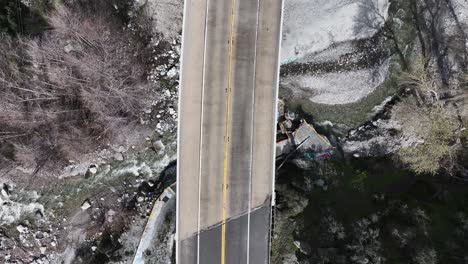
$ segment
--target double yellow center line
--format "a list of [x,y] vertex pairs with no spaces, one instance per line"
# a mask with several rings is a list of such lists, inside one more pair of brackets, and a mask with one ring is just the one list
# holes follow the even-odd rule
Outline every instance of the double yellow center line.
[[225,126],[224,149],[223,176],[223,182],[222,189],[223,187],[222,208],[222,222],[221,226],[222,230],[221,247],[221,264],[225,264],[225,249],[226,227],[227,188],[228,159],[229,138],[230,106],[231,80],[232,67],[233,45],[234,16],[235,4],[235,0],[231,0],[230,23],[229,43],[228,60],[228,65],[227,88],[226,97]]

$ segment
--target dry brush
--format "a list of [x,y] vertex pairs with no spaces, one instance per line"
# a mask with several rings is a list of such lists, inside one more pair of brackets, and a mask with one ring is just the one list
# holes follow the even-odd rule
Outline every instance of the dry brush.
[[120,127],[130,125],[136,121],[141,112],[145,94],[149,92],[150,86],[146,76],[146,64],[139,54],[144,44],[124,29],[123,25],[115,22],[110,13],[101,13],[97,15],[90,12],[80,13],[63,6],[59,6],[46,18],[51,28],[38,39],[16,38],[0,34],[0,146],[0,165],[20,163],[35,167],[36,171],[50,161],[58,161],[72,158],[77,154],[88,152],[98,144],[111,138],[114,133],[118,133]]

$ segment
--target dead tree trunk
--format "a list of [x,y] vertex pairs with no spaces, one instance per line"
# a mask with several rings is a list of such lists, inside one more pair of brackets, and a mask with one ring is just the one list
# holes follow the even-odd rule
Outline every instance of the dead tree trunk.
[[441,80],[443,86],[448,87],[449,83],[449,75],[448,64],[446,60],[446,54],[447,48],[444,42],[442,34],[442,30],[440,27],[440,22],[442,7],[442,0],[424,0],[426,10],[428,15],[427,16],[426,22],[428,25],[428,29],[431,40],[431,49],[432,57],[435,59],[440,76]]
[[411,0],[410,2],[410,6],[414,24],[416,29],[417,34],[421,47],[421,52],[425,62],[424,68],[428,67],[427,66],[427,50],[426,42],[423,35],[423,31],[422,31],[420,18],[421,16],[420,10],[418,6],[418,0]]

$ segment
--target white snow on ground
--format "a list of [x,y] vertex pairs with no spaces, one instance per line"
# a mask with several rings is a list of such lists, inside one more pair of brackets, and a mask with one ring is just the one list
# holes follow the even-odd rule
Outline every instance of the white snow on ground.
[[358,20],[360,8],[369,3],[373,4],[381,15],[386,17],[388,12],[388,0],[285,0],[284,7],[283,39],[282,43],[281,58],[282,63],[302,58],[308,54],[325,50],[332,44],[369,37],[375,34],[375,30],[360,28]]
[[116,170],[113,172],[114,176],[119,176],[127,174],[131,174],[135,176],[138,176],[143,172],[150,174],[147,176],[152,177],[153,173],[151,169],[145,162],[141,163],[135,160],[130,161],[134,164],[129,164],[123,168],[121,169]]
[[301,92],[308,96],[309,100],[313,102],[331,105],[340,104],[345,104],[355,102],[371,93],[379,85],[385,80],[389,65],[389,61],[388,60],[380,66],[372,69],[366,69],[346,72],[330,73],[315,76],[307,75],[297,76],[284,80],[284,83],[293,83],[295,86],[300,87]]
[[179,32],[182,25],[182,20],[183,0],[139,0],[135,2],[138,5],[145,5],[145,11],[152,19],[153,25],[153,29],[159,33],[163,34],[166,39],[174,39],[178,38]]
[[[127,165],[122,168],[112,171],[113,177],[118,177],[127,174],[131,174],[135,176],[144,176],[147,178],[153,178],[156,173],[156,175],[160,173],[168,166],[171,161],[176,159],[176,155],[170,155],[165,154],[164,156],[157,160],[156,160],[151,164],[147,164],[144,162],[141,163],[136,160],[129,161]],[[98,173],[100,174],[96,177],[101,177],[105,175],[108,171]]]
[[467,23],[468,25],[468,0],[452,0],[456,16],[457,16],[461,23],[465,24],[465,27]]
[[386,97],[384,101],[380,103],[380,104],[373,107],[373,112],[376,113],[384,110],[385,106],[394,98],[391,96],[387,96],[389,97]]
[[[44,213],[44,209],[43,205],[34,202],[30,203],[25,203],[17,202],[12,200],[7,196],[1,193],[0,198],[0,226],[4,225],[8,225],[13,223],[27,216],[32,215],[38,210]],[[37,195],[35,192],[32,194]]]

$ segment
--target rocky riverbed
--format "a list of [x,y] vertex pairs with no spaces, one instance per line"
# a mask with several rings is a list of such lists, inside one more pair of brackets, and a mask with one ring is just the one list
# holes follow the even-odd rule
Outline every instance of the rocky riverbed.
[[363,1],[359,0],[341,1],[291,1],[285,0],[285,5],[282,50],[281,85],[280,94],[288,103],[297,109],[315,117],[317,121],[333,120],[349,128],[365,120],[372,111],[372,107],[383,101],[388,91],[382,92],[383,87],[388,76],[391,65],[391,59],[383,37],[381,33],[382,21],[388,18],[389,2],[384,0]]
[[[296,120],[304,119],[331,142],[334,152],[332,157],[321,161],[311,160],[307,151],[299,151],[278,170],[276,177],[276,202],[272,243],[272,263],[376,263],[403,263],[420,264],[443,263],[467,263],[468,223],[466,176],[462,173],[468,158],[460,154],[465,147],[468,137],[466,128],[467,116],[466,37],[468,4],[461,0],[443,1],[423,1],[442,5],[439,11],[432,13],[434,5],[422,5],[422,1],[378,0],[285,0],[280,95],[289,110],[296,113]],[[115,140],[74,159],[58,164],[59,170],[50,164],[36,174],[33,167],[23,165],[2,167],[0,171],[0,262],[11,263],[131,263],[152,204],[165,187],[175,181],[174,162],[176,154],[177,86],[183,1],[138,0],[126,5],[114,5],[117,13],[125,11],[129,21],[126,28],[135,33],[149,30],[150,64],[152,69],[146,77],[151,83],[151,93],[134,126],[122,128]],[[159,239],[160,245],[144,253],[153,263],[166,263],[172,259],[172,242],[174,231],[174,210],[168,210]],[[440,26],[432,32],[424,31],[420,41],[414,24],[415,18],[430,22],[434,14],[441,14],[434,23]],[[404,70],[403,62],[395,47],[395,43],[400,44],[401,53],[413,68]],[[444,73],[451,76],[445,85],[442,79]],[[421,9],[411,9],[410,3],[417,3]],[[26,6],[33,6],[35,1],[23,1]],[[417,165],[425,170],[419,173],[413,168]],[[426,54],[440,52],[436,59]],[[417,71],[422,64],[423,74]],[[447,41],[433,42],[439,38]],[[389,28],[396,31],[389,35]]]
[[[442,26],[433,32],[440,39],[456,38],[463,41],[465,34],[460,25],[466,26],[466,3],[459,1],[436,2],[438,7],[411,0],[418,8],[428,8],[416,17],[411,12],[420,12],[400,1],[381,1],[314,1],[286,1],[284,48],[280,93],[290,110],[294,110],[334,143],[336,154],[333,158],[317,162],[310,159],[306,153],[299,151],[276,173],[277,202],[271,260],[275,263],[464,263],[468,258],[463,249],[466,245],[466,206],[468,195],[466,165],[466,131],[466,87],[458,81],[463,80],[463,62],[458,57],[464,51],[450,48],[450,44],[441,44],[448,51],[437,60],[427,55],[427,47],[440,44],[426,41],[426,35],[417,37],[414,19],[430,20],[432,10],[438,10]],[[381,30],[348,30],[361,26],[363,16],[378,19],[374,26],[382,26]],[[398,56],[394,40],[405,47],[405,55]],[[292,31],[298,21],[305,26],[298,31],[296,40]],[[394,39],[385,31],[389,26],[398,37]],[[340,20],[325,17],[340,13]],[[417,61],[422,56],[427,59],[426,65]],[[412,70],[403,70],[405,63],[411,64]],[[427,91],[420,88],[428,79]],[[450,80],[444,85],[444,74]],[[372,2],[371,9],[364,6]]]
[[[130,5],[116,1],[110,10],[126,19],[126,32],[142,39],[148,46],[141,51],[151,55],[146,60],[152,70],[146,74],[146,83],[150,91],[142,101],[143,107],[137,117],[128,124],[122,125],[111,139],[91,150],[64,161],[46,163],[38,170],[33,159],[29,164],[23,160],[0,167],[0,263],[128,263],[132,261],[142,232],[154,201],[166,186],[175,182],[175,176],[178,66],[180,54],[180,33],[182,2],[168,4],[160,1],[136,1]],[[44,2],[39,1],[25,1],[25,7],[39,8]],[[68,1],[74,12],[81,12],[74,1]],[[72,47],[64,46],[65,50],[72,52]],[[168,230],[168,238],[175,230]],[[171,252],[166,254],[166,259],[171,257]],[[0,145],[4,151],[3,140]],[[90,28],[94,20],[90,19]]]

